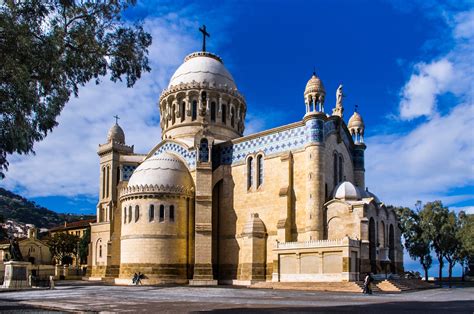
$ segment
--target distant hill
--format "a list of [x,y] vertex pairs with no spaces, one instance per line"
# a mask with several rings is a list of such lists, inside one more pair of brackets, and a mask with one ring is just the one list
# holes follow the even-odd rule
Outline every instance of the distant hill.
[[38,205],[34,202],[26,199],[21,196],[4,189],[0,187],[0,215],[3,216],[4,220],[13,220],[19,223],[28,224],[33,224],[38,228],[50,228],[64,223],[64,221],[70,222],[78,220],[95,218],[95,216],[91,215],[64,214],[55,212]]

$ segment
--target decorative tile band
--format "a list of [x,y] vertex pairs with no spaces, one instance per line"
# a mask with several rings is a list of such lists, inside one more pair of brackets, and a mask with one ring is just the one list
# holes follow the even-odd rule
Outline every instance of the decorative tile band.
[[154,155],[158,155],[164,152],[172,152],[181,156],[186,162],[189,168],[191,169],[195,168],[196,164],[196,154],[195,150],[189,150],[185,147],[173,142],[168,142],[164,144],[154,153]]
[[136,168],[138,167],[134,165],[124,165],[122,166],[121,177],[121,181],[128,181],[131,176]]

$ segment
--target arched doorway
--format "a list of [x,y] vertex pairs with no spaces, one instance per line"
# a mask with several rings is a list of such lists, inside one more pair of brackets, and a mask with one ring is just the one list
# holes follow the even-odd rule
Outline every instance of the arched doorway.
[[372,274],[377,272],[376,261],[376,246],[377,242],[376,237],[376,231],[375,222],[373,218],[370,218],[369,223],[369,256],[370,260],[371,270]]
[[395,248],[394,239],[395,241],[394,233],[394,229],[393,224],[390,224],[389,231],[389,253],[390,265],[390,269],[391,273],[395,273],[396,272],[395,267],[395,259],[394,261],[395,256],[394,252]]

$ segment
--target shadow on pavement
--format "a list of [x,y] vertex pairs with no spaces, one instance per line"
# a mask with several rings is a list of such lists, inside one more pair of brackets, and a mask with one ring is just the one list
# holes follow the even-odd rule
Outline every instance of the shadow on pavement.
[[318,306],[312,307],[293,307],[249,308],[216,309],[208,311],[201,311],[203,312],[224,313],[273,313],[277,312],[296,313],[376,313],[448,313],[467,313],[472,314],[474,311],[474,301],[451,301],[447,302],[395,302],[371,304],[323,307]]

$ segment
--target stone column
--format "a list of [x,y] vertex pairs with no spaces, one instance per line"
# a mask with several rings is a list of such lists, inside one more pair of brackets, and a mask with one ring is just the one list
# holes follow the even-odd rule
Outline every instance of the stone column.
[[307,179],[307,196],[306,209],[307,221],[306,228],[307,240],[322,240],[324,236],[324,222],[323,209],[325,198],[325,156],[324,133],[324,114],[319,113],[308,116],[305,120],[307,130],[309,137],[309,141],[305,149],[307,161],[308,174]]
[[277,225],[277,240],[280,242],[290,242],[292,239],[291,229],[292,225],[292,212],[293,180],[293,156],[291,152],[286,155],[281,157],[281,163],[279,169],[281,176],[281,182],[279,196],[278,200],[280,209],[279,218]]
[[[201,162],[197,161],[196,172],[196,185],[195,208],[195,256],[193,280],[190,281],[190,285],[217,285],[217,281],[213,278],[212,255],[212,164],[209,162]],[[210,140],[209,146],[212,145]]]

